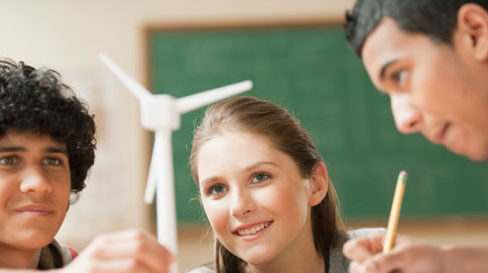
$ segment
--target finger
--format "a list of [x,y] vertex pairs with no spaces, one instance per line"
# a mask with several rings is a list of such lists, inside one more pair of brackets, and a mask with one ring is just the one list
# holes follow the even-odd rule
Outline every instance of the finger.
[[[99,272],[108,273],[154,273],[154,271],[151,271],[146,267],[132,259],[123,258],[104,260],[97,259],[92,257],[88,255],[80,255],[76,259],[58,272],[75,273],[95,273]],[[165,273],[163,271],[159,273]]]
[[93,240],[87,248],[87,249],[94,248],[98,248],[101,246],[109,245],[114,243],[127,241],[138,231],[132,230],[128,230],[126,231],[122,231],[110,233],[99,235]]
[[156,238],[145,233],[137,231],[128,231],[126,232],[121,232],[100,236],[93,245],[90,245],[87,249],[88,253],[93,257],[99,260],[103,260],[107,261],[124,259],[144,266],[153,272],[163,272],[167,271],[169,266],[175,259],[169,251],[157,242]]
[[361,271],[360,264],[358,262],[354,262],[354,261],[350,263],[349,268],[349,273],[364,273],[362,272]]
[[86,249],[98,249],[100,256],[108,258],[113,257],[119,257],[122,255],[131,255],[138,251],[142,251],[150,253],[155,253],[159,256],[163,256],[173,258],[171,253],[158,242],[157,242],[156,238],[146,233],[138,231],[126,231],[98,236]]
[[147,266],[152,270],[156,272],[164,272],[168,271],[169,265],[175,261],[175,258],[169,250],[162,245],[153,237],[146,234],[138,238],[141,243],[136,250],[138,258]]
[[[113,259],[113,260],[97,263],[97,266],[93,272],[116,273],[154,273],[154,271],[149,270],[147,267],[133,260],[129,259]],[[161,273],[165,273],[167,271],[161,271]]]
[[[364,268],[371,268],[371,272],[384,273],[388,273],[396,271],[404,272],[404,270],[408,265],[408,261],[406,260],[405,251],[401,250],[397,251],[392,251],[386,254],[380,254],[376,255],[371,259],[364,263]],[[368,272],[370,271],[365,271]]]
[[382,246],[383,234],[378,234],[380,235],[368,236],[350,240],[344,244],[343,249],[344,255],[348,258],[355,261],[359,262],[363,262],[365,260],[382,251]]
[[[125,239],[125,241],[118,241],[113,244],[117,247],[122,250],[126,250],[128,255],[133,257],[153,271],[156,272],[166,271],[169,266],[175,259],[171,253],[164,247],[153,237],[147,234],[138,232],[129,233]],[[124,255],[121,252],[120,255]]]
[[370,248],[367,246],[365,246],[365,242],[361,242],[357,240],[352,240],[343,245],[343,252],[346,257],[354,261],[358,262],[362,262],[366,259],[373,256],[373,252],[372,254],[368,249]]

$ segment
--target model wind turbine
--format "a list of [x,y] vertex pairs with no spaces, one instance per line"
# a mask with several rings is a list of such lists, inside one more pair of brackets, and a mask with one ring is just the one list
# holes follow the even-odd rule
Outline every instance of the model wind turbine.
[[[105,54],[101,53],[100,59],[132,93],[140,102],[141,123],[144,128],[155,131],[155,138],[145,196],[146,203],[152,203],[156,191],[157,193],[157,219],[158,241],[166,247],[176,256],[177,252],[176,215],[174,186],[173,159],[171,145],[171,135],[173,130],[177,130],[180,126],[180,115],[211,103],[252,89],[252,82],[248,80],[177,99],[169,95],[161,94],[154,95],[128,75],[109,59]],[[172,273],[177,273],[177,266],[176,261],[171,268]]]

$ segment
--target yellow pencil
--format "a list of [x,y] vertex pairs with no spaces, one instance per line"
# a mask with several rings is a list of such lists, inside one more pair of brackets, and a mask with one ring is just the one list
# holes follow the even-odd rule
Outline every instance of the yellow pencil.
[[399,218],[400,214],[401,206],[406,184],[407,172],[403,170],[399,174],[394,195],[393,201],[389,218],[386,236],[383,246],[383,253],[388,253],[393,246]]

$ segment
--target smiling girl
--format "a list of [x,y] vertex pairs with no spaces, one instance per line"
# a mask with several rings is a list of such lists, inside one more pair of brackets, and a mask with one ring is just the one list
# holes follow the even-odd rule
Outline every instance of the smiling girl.
[[297,120],[286,110],[274,104],[251,97],[238,97],[216,104],[208,109],[201,123],[195,131],[190,159],[192,173],[198,185],[203,208],[216,237],[215,257],[213,266],[197,268],[193,272],[239,273],[244,272],[295,272],[326,273],[347,272],[348,262],[342,255],[341,248],[346,239],[376,231],[359,230],[346,233],[338,210],[336,193],[327,173],[326,167],[309,135]]

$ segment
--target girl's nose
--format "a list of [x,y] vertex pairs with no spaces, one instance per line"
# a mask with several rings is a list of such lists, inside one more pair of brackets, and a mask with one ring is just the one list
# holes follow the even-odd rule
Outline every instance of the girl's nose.
[[256,206],[251,194],[248,190],[244,189],[239,189],[234,192],[233,197],[231,212],[233,216],[243,218],[241,217],[246,217],[254,212],[256,208]]

